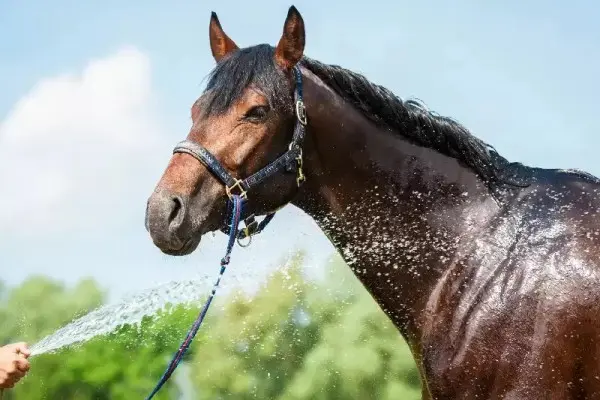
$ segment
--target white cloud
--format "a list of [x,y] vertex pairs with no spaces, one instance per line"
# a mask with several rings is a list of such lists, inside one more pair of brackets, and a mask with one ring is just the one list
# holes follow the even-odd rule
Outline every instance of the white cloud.
[[70,73],[42,80],[17,102],[0,126],[0,233],[6,236],[60,233],[76,229],[97,229],[111,225],[135,211],[136,216],[143,212],[145,199],[158,178],[156,163],[165,168],[168,157],[153,100],[151,82],[150,63],[148,57],[137,49],[127,47],[107,57],[90,61],[79,74]]

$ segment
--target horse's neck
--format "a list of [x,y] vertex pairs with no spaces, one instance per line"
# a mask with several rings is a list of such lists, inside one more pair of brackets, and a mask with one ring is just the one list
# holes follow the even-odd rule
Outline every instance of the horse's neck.
[[409,144],[399,135],[376,128],[357,111],[347,105],[315,77],[308,74],[306,89],[306,101],[310,120],[305,153],[305,164],[307,179],[303,192],[295,204],[312,216],[336,247],[347,263],[384,310],[408,337],[417,334],[419,316],[440,277],[456,258],[456,252],[461,240],[477,231],[496,209],[495,203],[473,173],[467,170],[454,160],[430,150]]

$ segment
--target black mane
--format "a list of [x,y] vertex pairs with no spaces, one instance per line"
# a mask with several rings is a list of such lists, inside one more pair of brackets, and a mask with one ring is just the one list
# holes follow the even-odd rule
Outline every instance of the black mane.
[[336,65],[327,65],[305,56],[301,64],[317,76],[343,98],[359,110],[375,124],[388,128],[399,133],[412,143],[435,150],[459,161],[471,169],[489,185],[504,183],[520,186],[527,186],[529,179],[528,168],[518,163],[510,163],[491,146],[473,135],[463,126],[451,118],[439,115],[431,111],[420,101],[413,99],[403,100],[385,87],[372,83],[362,75]]
[[[397,132],[414,144],[430,148],[455,159],[471,169],[489,186],[496,186],[503,183],[520,186],[528,186],[532,169],[517,163],[510,163],[489,145],[473,135],[462,125],[450,118],[438,115],[428,110],[423,103],[416,100],[402,100],[385,87],[372,83],[364,76],[335,65],[327,65],[304,56],[300,65],[314,73],[345,100],[359,110],[374,123]],[[291,110],[290,87],[282,72],[274,63],[274,47],[263,44],[239,50],[217,65],[210,74],[206,90],[209,91],[204,109],[209,113],[219,113],[225,111],[237,99],[241,96],[244,89],[250,85],[255,85],[263,91],[274,108]]]

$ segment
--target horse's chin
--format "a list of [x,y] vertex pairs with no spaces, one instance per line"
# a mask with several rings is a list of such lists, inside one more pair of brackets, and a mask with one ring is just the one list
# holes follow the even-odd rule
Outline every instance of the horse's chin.
[[195,235],[186,241],[181,248],[177,249],[171,249],[159,248],[163,253],[170,256],[185,256],[190,254],[194,252],[198,247],[201,241],[202,235]]

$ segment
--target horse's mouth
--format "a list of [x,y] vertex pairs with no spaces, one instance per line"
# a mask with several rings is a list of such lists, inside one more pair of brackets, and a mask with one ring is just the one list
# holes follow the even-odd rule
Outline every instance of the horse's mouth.
[[183,243],[181,247],[176,249],[172,248],[159,248],[163,253],[170,256],[184,256],[189,255],[195,251],[198,247],[200,243],[203,236],[207,234],[212,232],[213,234],[216,232],[222,231],[229,232],[229,226],[225,223],[220,227],[216,225],[209,227],[202,231],[199,231],[194,234]]

